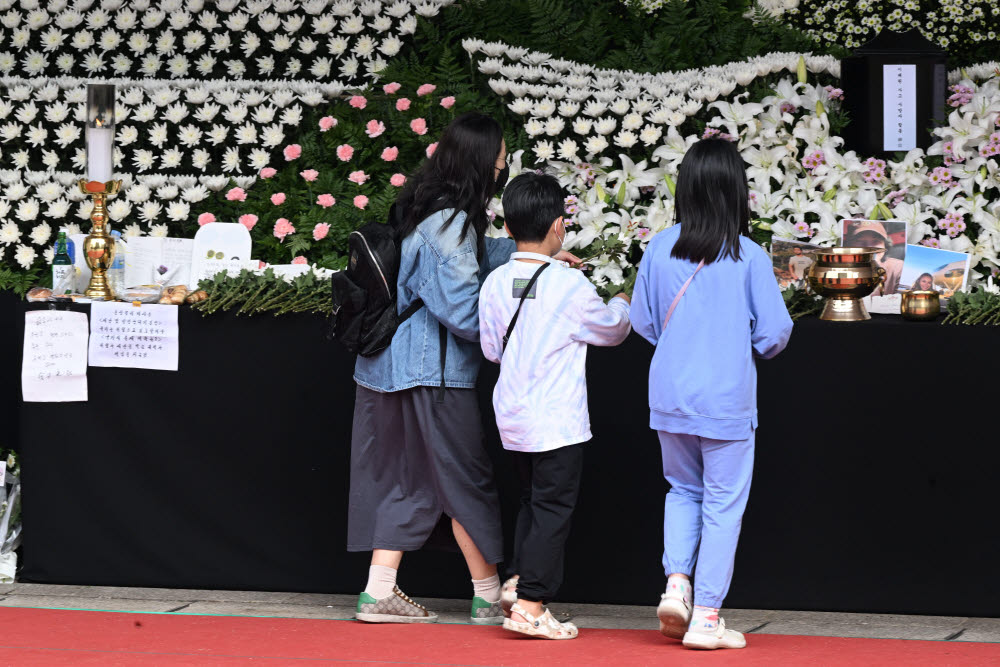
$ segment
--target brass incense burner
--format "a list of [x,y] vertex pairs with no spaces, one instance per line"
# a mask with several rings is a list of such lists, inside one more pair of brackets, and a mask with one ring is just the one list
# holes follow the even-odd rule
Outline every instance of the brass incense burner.
[[902,294],[901,313],[904,318],[909,320],[924,321],[933,320],[938,317],[941,311],[939,294],[935,291],[910,290]]
[[91,230],[83,243],[83,247],[85,260],[92,273],[84,296],[113,301],[113,294],[107,279],[107,271],[113,263],[115,252],[114,240],[108,231],[106,202],[108,197],[116,195],[120,189],[121,180],[102,182],[80,179],[79,186],[82,192],[91,196],[94,202],[94,206],[90,216],[92,224]]
[[860,299],[869,295],[883,283],[886,271],[875,262],[874,257],[886,251],[879,248],[837,247],[806,251],[816,260],[808,272],[808,284],[818,294],[828,298],[820,319],[834,321],[858,321],[869,320],[870,316]]

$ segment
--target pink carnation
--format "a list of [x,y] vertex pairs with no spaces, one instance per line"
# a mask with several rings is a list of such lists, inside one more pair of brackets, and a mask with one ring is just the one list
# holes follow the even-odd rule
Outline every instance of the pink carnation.
[[455,104],[456,100],[454,96],[450,96],[442,99],[440,103],[443,108],[450,109]]
[[294,258],[291,263],[294,265],[304,265],[308,264],[308,260],[303,256],[299,255]]
[[370,177],[363,170],[359,170],[350,173],[348,180],[360,185],[364,184]]
[[285,218],[280,218],[276,221],[273,233],[275,237],[282,241],[283,241],[286,236],[295,232],[295,229],[291,222]]
[[408,111],[411,105],[411,101],[407,98],[402,98],[396,101],[396,109],[399,111]]
[[199,225],[202,226],[207,224],[216,222],[216,217],[210,212],[200,213],[197,220]]
[[286,199],[286,195],[281,192],[272,195],[270,199],[273,205],[280,205],[284,203]]
[[390,179],[390,185],[397,187],[401,187],[405,182],[406,178],[402,173],[397,173],[392,175]]
[[296,159],[301,156],[302,150],[301,146],[297,144],[292,144],[284,148],[283,153],[286,161],[291,161]]
[[436,90],[436,86],[429,84],[422,84],[417,90],[417,96],[424,96],[432,93]]
[[300,172],[300,176],[305,180],[309,182],[315,181],[319,175],[318,171],[310,169]]
[[383,134],[386,128],[383,122],[372,120],[367,123],[365,132],[370,138],[375,138]]
[[427,132],[427,125],[426,121],[422,118],[415,118],[410,124],[411,130],[420,135],[425,135]]
[[394,94],[401,89],[401,85],[396,82],[392,82],[383,86],[384,92],[389,95]]
[[351,160],[354,154],[354,148],[347,144],[342,144],[337,149],[337,156],[340,160],[345,162]]
[[243,189],[238,187],[234,187],[226,193],[226,199],[230,201],[245,201],[247,197],[246,193]]
[[434,143],[428,146],[426,150],[426,155],[429,159],[434,153],[438,145],[438,142],[434,142]]
[[356,207],[360,209],[364,209],[369,203],[369,198],[363,195],[359,195],[355,197],[353,202]]
[[319,241],[326,237],[329,231],[330,225],[326,223],[318,223],[314,228],[313,233],[313,237],[315,241]]
[[267,263],[261,260],[259,260],[258,265],[258,269],[261,270],[265,269],[268,265]]
[[269,167],[264,167],[260,172],[261,178],[265,179],[269,179],[276,175],[277,171],[276,169]]
[[325,116],[319,120],[319,126],[321,131],[324,132],[336,127],[338,124],[338,120],[331,116]]
[[392,146],[394,147],[388,147],[383,150],[381,157],[384,161],[390,162],[396,160],[399,154],[399,148]]
[[253,229],[258,221],[258,216],[253,214],[244,214],[238,218],[238,222],[247,228],[248,231]]
[[334,205],[336,202],[335,198],[332,195],[327,193],[328,194],[320,194],[317,198],[317,204],[324,208],[327,208]]
[[359,109],[363,109],[367,106],[367,101],[365,97],[361,96],[354,96],[350,98],[349,104],[353,107]]

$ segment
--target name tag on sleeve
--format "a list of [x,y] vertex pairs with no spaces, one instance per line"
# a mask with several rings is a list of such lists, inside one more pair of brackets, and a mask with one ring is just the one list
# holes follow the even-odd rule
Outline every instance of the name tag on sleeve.
[[[524,293],[525,289],[530,281],[530,279],[515,278],[513,281],[512,296],[515,299],[520,299]],[[534,299],[535,297],[538,285],[537,281],[532,286],[530,292],[523,298],[530,299]]]

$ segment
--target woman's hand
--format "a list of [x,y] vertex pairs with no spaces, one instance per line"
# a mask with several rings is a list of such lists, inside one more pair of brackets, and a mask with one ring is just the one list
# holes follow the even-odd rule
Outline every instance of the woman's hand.
[[565,250],[562,250],[553,256],[553,259],[567,263],[573,267],[579,268],[582,262],[580,258]]

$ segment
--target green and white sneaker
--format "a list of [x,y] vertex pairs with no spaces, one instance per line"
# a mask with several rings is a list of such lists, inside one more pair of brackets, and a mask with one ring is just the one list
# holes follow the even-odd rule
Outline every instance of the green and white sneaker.
[[413,601],[396,586],[387,598],[377,599],[365,592],[361,593],[358,600],[356,615],[356,620],[372,623],[430,623],[437,622],[438,616],[430,612],[423,606]]
[[487,625],[502,625],[504,618],[504,613],[500,601],[491,603],[476,595],[473,599],[470,615],[470,620],[472,624]]

